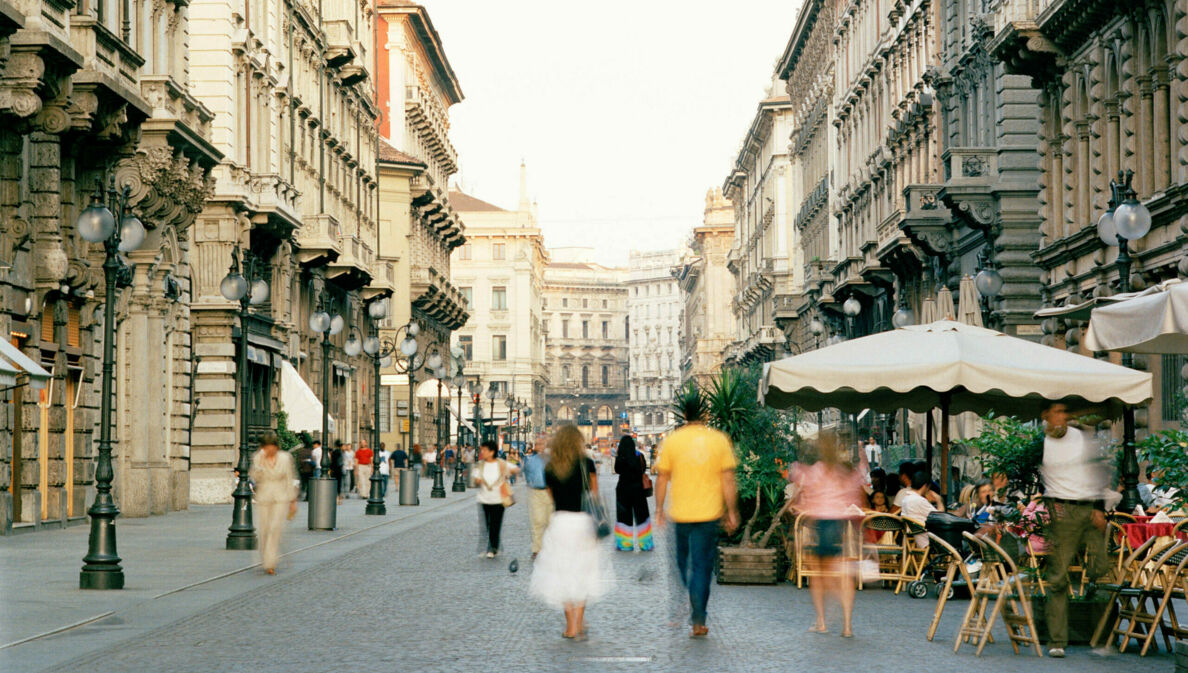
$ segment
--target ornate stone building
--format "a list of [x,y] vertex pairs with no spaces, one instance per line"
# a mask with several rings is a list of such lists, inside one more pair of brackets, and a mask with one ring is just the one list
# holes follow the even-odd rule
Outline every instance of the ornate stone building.
[[[312,389],[321,391],[323,357],[320,337],[309,328],[308,317],[320,308],[344,317],[344,327],[332,337],[328,407],[336,425],[331,440],[353,441],[369,412],[370,372],[364,357],[348,358],[341,349],[353,329],[366,329],[364,301],[390,290],[393,278],[377,261],[376,99],[373,80],[375,19],[371,5],[335,0],[316,5],[304,0],[194,0],[187,9],[192,19],[190,58],[195,95],[208,103],[212,117],[212,145],[224,156],[213,172],[215,187],[197,221],[193,299],[198,406],[195,412],[191,459],[191,498],[196,502],[226,502],[230,497],[237,444],[235,356],[240,330],[248,332],[249,434],[273,427],[283,399],[278,383],[283,361],[290,361]],[[271,286],[268,301],[252,307],[246,325],[238,325],[238,307],[223,299],[218,288],[236,246],[249,252]],[[320,432],[320,419],[293,418],[291,424]]]
[[[469,307],[462,291],[451,282],[451,253],[467,242],[461,217],[448,193],[448,180],[457,170],[457,155],[449,139],[449,108],[463,99],[461,88],[426,9],[413,3],[385,0],[379,4],[377,26],[380,126],[379,167],[380,199],[379,258],[384,269],[391,271],[394,282],[388,317],[382,321],[381,336],[399,342],[405,335],[396,331],[413,319],[421,327],[417,340],[426,355],[435,349],[448,359],[452,332],[467,322]],[[403,367],[395,363],[383,373],[387,383],[381,387],[381,440],[391,447],[413,443],[434,444],[438,442],[430,408],[431,398],[416,396],[415,438],[409,439],[403,426],[408,418],[408,379]],[[414,381],[427,382],[434,377],[429,371],[414,372]],[[379,296],[374,282],[369,291]],[[436,383],[426,386],[436,392]]]
[[[1117,292],[1119,285],[1118,251],[1101,240],[1095,227],[1110,198],[1109,181],[1121,170],[1134,170],[1133,188],[1152,216],[1152,229],[1143,239],[1128,242],[1133,262],[1130,287],[1139,289],[1188,271],[1184,258],[1188,237],[1188,207],[1182,197],[1188,190],[1188,138],[1183,131],[1188,120],[1188,60],[1188,0],[1118,3],[1101,0],[1002,0],[993,10],[993,34],[985,47],[1010,73],[1028,77],[1038,92],[1041,221],[1038,233],[1038,251],[1033,253],[1044,305],[1059,306]],[[1152,429],[1180,420],[1183,356],[1135,357],[1135,364],[1155,372],[1156,397],[1148,418],[1138,418]],[[1070,319],[1049,319],[1043,322],[1043,342],[1059,347],[1083,349],[1080,338],[1086,324]]]
[[549,384],[545,409],[548,423],[576,423],[589,441],[604,449],[609,448],[627,427],[626,418],[628,395],[628,294],[626,269],[605,267],[592,261],[592,250],[584,248],[551,249],[544,274],[543,315],[546,328],[546,362]]
[[672,276],[672,268],[680,261],[679,252],[674,250],[648,252],[630,251],[629,256],[627,286],[628,292],[629,392],[628,411],[632,427],[642,442],[653,445],[665,433],[674,427],[674,417],[672,411],[673,395],[681,384],[681,335],[684,325],[683,315],[684,303],[677,280]]
[[[543,300],[545,289],[544,274],[548,259],[543,237],[528,195],[526,167],[521,163],[520,197],[516,210],[507,210],[459,191],[451,192],[450,199],[466,221],[468,243],[454,251],[451,270],[453,281],[461,290],[473,318],[457,332],[455,340],[468,355],[467,377],[477,381],[484,393],[483,418],[501,425],[509,418],[506,394],[525,402],[533,410],[530,420],[534,425],[542,422],[549,376],[546,364],[546,322]],[[492,385],[505,395],[492,409],[484,394]]]
[[0,394],[0,529],[84,517],[94,476],[94,436],[99,404],[99,361],[102,343],[103,247],[85,242],[76,230],[76,220],[93,196],[109,187],[129,188],[132,211],[144,224],[148,235],[139,249],[126,255],[130,286],[120,291],[116,314],[116,379],[114,407],[115,495],[124,516],[142,516],[188,506],[192,396],[191,299],[194,220],[211,188],[210,170],[223,156],[211,142],[213,113],[193,93],[187,45],[192,31],[186,2],[69,3],[34,2],[0,2],[0,243],[0,335],[53,374],[51,384],[40,390],[23,385]]
[[[735,218],[734,244],[728,257],[728,267],[734,276],[736,292],[731,303],[737,326],[735,332],[737,340],[729,347],[726,357],[730,362],[769,361],[786,353],[785,337],[774,321],[775,297],[800,295],[803,284],[803,254],[798,233],[792,226],[790,191],[793,181],[790,171],[788,139],[792,130],[793,110],[789,95],[770,95],[760,103],[731,172],[723,187],[723,194],[732,202]],[[778,78],[773,78],[769,94],[782,87]]]
[[733,277],[727,265],[727,258],[732,247],[734,234],[734,219],[732,206],[719,188],[707,191],[703,224],[693,230],[688,248],[672,271],[680,287],[684,304],[684,326],[681,336],[681,384],[692,380],[704,385],[723,364],[725,350],[736,339],[735,330],[736,326],[731,309],[731,302],[735,293]]

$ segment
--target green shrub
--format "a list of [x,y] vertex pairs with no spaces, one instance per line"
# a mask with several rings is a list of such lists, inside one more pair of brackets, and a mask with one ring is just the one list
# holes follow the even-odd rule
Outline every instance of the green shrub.
[[983,472],[987,477],[1001,472],[1007,476],[1010,491],[1017,490],[1028,496],[1039,492],[1040,475],[1039,470],[1043,456],[1043,432],[1041,427],[1025,423],[1016,418],[986,416],[982,434],[960,443],[977,454],[976,460],[981,464]]
[[1150,463],[1148,470],[1153,482],[1160,486],[1172,486],[1180,489],[1172,496],[1173,502],[1172,509],[1181,509],[1188,506],[1188,444],[1188,431],[1169,429],[1148,436],[1137,443],[1138,457]]

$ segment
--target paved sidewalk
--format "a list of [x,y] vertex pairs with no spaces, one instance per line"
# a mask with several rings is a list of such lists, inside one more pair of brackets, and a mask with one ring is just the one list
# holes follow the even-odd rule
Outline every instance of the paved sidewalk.
[[[83,591],[78,588],[78,576],[87,547],[89,525],[4,538],[0,545],[0,670],[20,670],[34,660],[49,662],[56,658],[51,636],[97,621],[116,625],[121,639],[208,607],[270,579],[259,570],[258,552],[225,550],[225,537],[231,521],[231,505],[192,506],[189,510],[145,518],[117,519],[117,543],[127,582],[123,591]],[[386,516],[365,516],[366,499],[351,497],[338,506],[336,531],[310,531],[306,529],[307,503],[299,503],[299,511],[286,532],[278,575],[282,576],[312,567],[390,535],[456,511],[464,503],[473,503],[474,490],[453,494],[448,479],[446,499],[430,499],[432,479],[420,479],[420,506],[399,506],[396,488],[389,486]],[[76,656],[93,648],[73,638],[68,656]],[[94,648],[111,644],[110,638],[95,638]]]

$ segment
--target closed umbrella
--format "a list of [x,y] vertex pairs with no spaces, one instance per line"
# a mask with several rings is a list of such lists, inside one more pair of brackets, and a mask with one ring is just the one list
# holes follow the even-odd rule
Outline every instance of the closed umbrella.
[[938,291],[937,306],[937,320],[955,320],[956,314],[952,293],[947,287],[943,287]]
[[1125,404],[1143,404],[1152,397],[1151,375],[1066,351],[1051,348],[991,330],[950,321],[939,321],[929,324],[910,326],[851,340],[766,364],[760,388],[761,402],[777,408],[800,407],[811,412],[832,406],[853,414],[866,408],[885,413],[902,407],[919,413],[940,407],[942,414],[942,491],[948,491],[948,415],[967,411],[1036,417],[1047,400],[1109,405],[1115,409]]
[[935,299],[931,297],[927,297],[922,301],[920,324],[929,324],[941,318],[937,314],[937,305]]
[[966,274],[961,280],[959,287],[959,303],[957,320],[962,323],[979,327],[983,327],[982,315],[979,297],[973,278]]

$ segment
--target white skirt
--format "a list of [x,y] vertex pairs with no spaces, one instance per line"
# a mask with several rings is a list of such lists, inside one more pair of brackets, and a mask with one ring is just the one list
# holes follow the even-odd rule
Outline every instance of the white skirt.
[[535,562],[530,585],[530,593],[550,606],[561,608],[567,605],[591,603],[606,593],[608,586],[605,574],[607,564],[601,557],[592,517],[583,512],[558,511],[553,513],[543,535],[541,550]]

